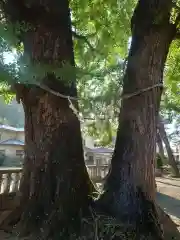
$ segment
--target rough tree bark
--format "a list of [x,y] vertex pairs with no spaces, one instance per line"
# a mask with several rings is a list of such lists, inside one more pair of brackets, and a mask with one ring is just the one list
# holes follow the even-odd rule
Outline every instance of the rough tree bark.
[[129,53],[123,88],[124,98],[121,105],[119,120],[119,125],[114,153],[112,158],[111,167],[104,189],[104,193],[101,197],[98,203],[102,207],[115,217],[133,224],[138,228],[148,233],[154,234],[154,239],[162,239],[162,232],[158,222],[158,218],[155,201],[155,190],[154,165],[156,150],[156,119],[158,115],[162,89],[159,85],[163,82],[163,71],[169,48],[175,33],[175,27],[170,22],[171,1],[158,0],[140,0],[137,5],[132,18],[132,41]]
[[[53,95],[35,86],[29,88],[22,86],[17,92],[23,104],[25,112],[26,158],[21,189],[22,193],[22,204],[24,212],[22,219],[25,229],[33,232],[45,224],[44,229],[55,233],[63,234],[62,239],[71,239],[69,236],[72,226],[76,226],[78,216],[90,202],[89,196],[92,192],[93,187],[90,181],[84,164],[79,122],[73,113],[68,107],[68,101]],[[117,139],[110,172],[105,187],[105,191],[94,206],[99,208],[118,219],[135,224],[140,229],[140,225],[148,232],[154,232],[154,239],[160,239],[161,235],[155,226],[158,221],[154,202],[155,196],[154,169],[156,125],[155,120],[158,112],[161,93],[161,89],[157,87],[128,98],[124,98],[122,102]],[[132,32],[133,36],[123,88],[125,96],[156,84],[162,79],[164,65],[170,44],[173,38],[175,28],[169,22],[170,5],[165,0],[140,0],[134,13],[132,21]],[[43,1],[31,0],[28,7],[19,0],[15,4],[19,11],[20,19],[36,26],[32,30],[22,34],[25,52],[34,62],[53,63],[67,61],[74,65],[69,10],[67,0],[57,1],[49,0]],[[44,81],[49,87],[65,94],[77,96],[75,84],[67,88],[50,73]],[[113,236],[111,232],[111,236],[101,239],[109,239]],[[50,239],[57,239],[54,235]],[[113,239],[123,239],[119,237]]]
[[[55,234],[64,234],[67,238],[72,226],[76,227],[80,216],[91,200],[90,196],[94,190],[93,185],[89,178],[83,156],[83,151],[80,127],[80,123],[76,116],[69,107],[68,99],[64,99],[47,92],[36,86],[16,86],[17,93],[23,104],[25,115],[25,161],[21,189],[21,205],[23,208],[23,213],[21,219],[21,231],[26,233],[27,231],[32,233],[41,228],[45,231],[44,235]],[[35,1],[29,1],[28,7],[23,1],[16,2],[14,7],[18,10],[18,15],[15,15],[6,8],[7,14],[12,22],[23,21],[31,26],[30,30],[22,33],[21,38],[24,45],[24,53],[31,58],[31,63],[36,64],[41,63],[55,65],[61,68],[64,62],[74,66],[74,58],[69,4],[68,0],[54,1],[50,0],[44,1],[37,0]],[[77,96],[75,77],[70,84],[63,83],[64,79],[57,79],[53,73],[47,73],[43,83],[52,89],[63,94],[75,97]],[[78,108],[76,100],[72,103]],[[12,8],[13,1],[9,1],[11,8]]]
[[160,135],[165,145],[168,156],[168,160],[170,165],[171,166],[175,177],[180,177],[180,173],[175,160],[170,144],[167,136],[163,122],[163,121],[160,116],[158,119],[158,127]]

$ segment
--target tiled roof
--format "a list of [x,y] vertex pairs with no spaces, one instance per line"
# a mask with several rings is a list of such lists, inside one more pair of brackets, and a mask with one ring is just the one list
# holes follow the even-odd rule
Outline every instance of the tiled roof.
[[24,142],[20,140],[14,139],[7,139],[9,140],[4,140],[0,142],[0,145],[15,145],[24,146]]
[[0,125],[0,129],[3,129],[11,131],[20,132],[24,132],[24,128],[16,128],[11,126],[5,125]]
[[92,148],[86,148],[88,147],[85,148],[86,152],[90,152],[103,154],[104,153],[113,153],[113,149],[111,148],[102,147]]

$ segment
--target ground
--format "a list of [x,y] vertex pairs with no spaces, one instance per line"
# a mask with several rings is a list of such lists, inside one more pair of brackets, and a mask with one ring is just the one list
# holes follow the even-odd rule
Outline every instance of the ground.
[[[158,189],[157,196],[157,200],[159,205],[169,214],[172,219],[178,226],[179,232],[180,230],[180,179],[172,178],[166,176],[164,177],[160,177],[156,178],[157,186],[157,191]],[[7,240],[5,239],[12,240],[18,240],[16,237],[3,232],[4,231],[0,231],[0,240]]]
[[160,178],[161,177],[156,178],[158,194],[157,192],[157,199],[159,204],[169,215],[172,219],[179,227],[178,228],[180,232],[180,179],[176,178],[172,178],[168,177],[164,176],[166,177]]

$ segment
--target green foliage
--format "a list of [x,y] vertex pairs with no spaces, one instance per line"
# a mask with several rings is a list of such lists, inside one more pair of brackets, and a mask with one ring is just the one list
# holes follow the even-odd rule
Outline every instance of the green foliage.
[[87,135],[92,136],[96,139],[97,139],[96,144],[100,146],[111,146],[113,136],[116,134],[116,129],[117,123],[115,123],[110,119],[103,120],[99,119],[95,119],[94,121],[87,121],[86,125],[83,128],[83,130]]
[[[133,0],[125,1],[121,4],[116,1],[103,1],[103,5],[101,0],[89,1],[79,0],[71,1],[73,31],[79,36],[84,36],[82,37],[75,37],[74,40],[75,58],[77,67],[76,69],[69,68],[70,66],[61,69],[57,66],[50,66],[39,64],[33,67],[28,60],[21,56],[18,56],[15,66],[12,65],[7,69],[6,63],[4,66],[1,60],[1,67],[5,69],[4,74],[0,76],[0,81],[7,81],[10,85],[14,81],[24,82],[30,84],[34,84],[34,79],[42,79],[47,72],[54,72],[60,79],[64,79],[68,82],[74,78],[76,72],[78,80],[81,81],[81,78],[91,80],[93,75],[98,71],[103,73],[105,69],[110,69],[114,66],[117,66],[117,59],[124,58],[127,54],[127,44],[130,34],[130,20],[136,1]],[[23,52],[23,47],[19,38],[20,33],[32,30],[32,26],[24,22],[16,22],[16,24],[5,21],[1,21],[0,26],[0,36],[2,36],[0,41],[6,46],[2,52],[9,52],[15,49],[19,55]],[[10,69],[13,70],[13,74],[8,73]]]
[[[7,21],[1,21],[0,26],[0,91],[5,97],[8,102],[13,95],[6,94],[13,82],[19,82],[27,84],[36,84],[49,72],[53,73],[67,84],[77,77],[78,90],[80,99],[80,110],[85,118],[93,118],[94,120],[86,130],[90,134],[99,138],[103,144],[108,143],[116,128],[117,123],[117,119],[120,103],[120,95],[123,75],[124,61],[128,53],[128,41],[131,36],[130,25],[130,21],[134,8],[138,0],[128,0],[119,2],[114,0],[86,0],[73,0],[70,2],[72,21],[72,25],[76,66],[75,68],[66,63],[61,68],[57,65],[46,65],[41,63],[33,65],[27,56],[23,56],[24,49],[19,37],[22,32],[33,30],[32,26],[24,22],[17,22],[13,24]],[[173,119],[180,110],[179,84],[180,62],[180,55],[179,53],[180,41],[178,40],[172,44],[168,58],[165,71],[165,83],[166,89],[161,106],[161,112],[165,118]],[[176,21],[180,5],[179,0],[174,2],[173,8],[171,14],[171,19],[173,23]],[[4,53],[11,53],[15,52],[13,61],[7,64],[4,60]]]
[[171,123],[177,123],[176,129],[178,129],[178,121],[180,110],[180,59],[180,55],[179,50],[180,46],[180,42],[179,40],[175,40],[172,44],[169,53],[168,58],[166,64],[165,71],[164,75],[165,75],[164,79],[165,85],[165,89],[161,104],[161,113],[165,119],[166,119]]
[[[128,39],[130,35],[130,19],[135,5],[137,1],[131,0],[119,2],[113,0],[109,1],[109,0],[104,1],[100,0],[91,0],[86,1],[82,0],[71,1],[72,16],[72,20],[74,24],[75,29],[83,35],[91,36],[89,38],[92,44],[96,50],[96,57],[103,61],[99,55],[104,56],[107,63],[116,61],[116,56],[121,56],[123,59],[127,54],[127,45]],[[84,53],[82,42],[76,42],[75,49],[77,53],[76,58],[76,62],[82,63],[81,59]],[[86,61],[86,56],[94,60],[94,56],[86,50],[85,57],[85,63]],[[119,39],[119,41],[116,40]]]

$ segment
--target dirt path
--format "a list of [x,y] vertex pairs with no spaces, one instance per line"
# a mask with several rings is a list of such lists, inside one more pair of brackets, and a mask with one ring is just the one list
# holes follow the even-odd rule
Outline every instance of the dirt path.
[[158,193],[157,194],[157,201],[160,206],[167,212],[175,223],[179,225],[178,229],[180,230],[180,179],[166,177],[160,178],[159,176],[156,180]]

